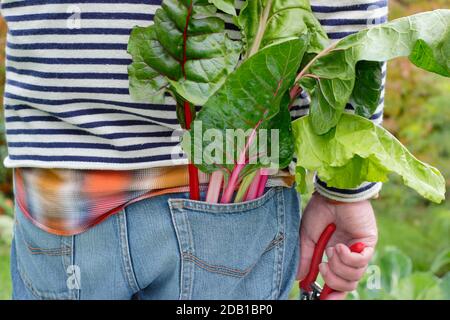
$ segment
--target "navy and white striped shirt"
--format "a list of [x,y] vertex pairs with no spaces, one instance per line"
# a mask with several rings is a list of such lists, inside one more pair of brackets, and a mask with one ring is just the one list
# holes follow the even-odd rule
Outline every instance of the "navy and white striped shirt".
[[[1,12],[8,25],[6,49],[6,80],[4,100],[8,154],[4,164],[8,167],[34,167],[47,168],[125,170],[177,165],[187,163],[186,157],[174,161],[172,154],[182,152],[179,143],[179,135],[173,136],[173,132],[179,128],[173,98],[167,97],[164,104],[151,104],[137,103],[129,96],[127,68],[131,61],[126,49],[131,29],[137,25],[146,26],[152,23],[154,13],[162,0],[2,0]],[[371,25],[385,22],[387,18],[387,0],[311,0],[312,8],[331,39],[338,39]],[[354,190],[340,190],[329,188],[318,179],[316,186],[319,192],[335,198],[359,199],[378,192],[380,184],[365,184]],[[305,115],[308,111],[309,99],[304,95],[292,112],[293,118]],[[383,100],[372,118],[379,124],[382,118]],[[238,38],[240,33],[231,29],[230,34],[232,38]],[[232,25],[230,18],[226,18],[228,27]]]

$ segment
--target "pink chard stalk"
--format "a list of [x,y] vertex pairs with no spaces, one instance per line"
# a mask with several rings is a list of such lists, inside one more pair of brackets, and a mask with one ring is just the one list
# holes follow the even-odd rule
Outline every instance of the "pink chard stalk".
[[[246,145],[240,155],[237,163],[232,171],[228,184],[225,188],[220,203],[231,203],[233,195],[239,184],[240,174],[245,167],[247,163],[246,155],[257,134],[257,130],[263,120],[260,120],[249,137]],[[256,198],[262,195],[267,181],[268,175],[262,175],[260,169],[254,174],[247,176],[246,183],[242,182],[241,188],[235,198],[235,202],[248,201]],[[273,0],[268,0],[268,1],[261,15],[257,31],[252,45],[244,56],[244,61],[255,55],[259,50],[267,27],[270,14],[272,8]],[[223,174],[215,173],[212,174],[207,193],[212,195],[205,200],[208,202],[213,202],[217,199],[223,179]]]
[[224,190],[221,200],[221,203],[230,203],[235,190],[236,190],[240,176],[240,174],[245,167],[247,163],[247,152],[253,143],[255,139],[257,134],[257,130],[262,122],[262,120],[260,120],[252,131],[244,148],[241,152],[238,161],[235,165],[233,169],[227,186]]

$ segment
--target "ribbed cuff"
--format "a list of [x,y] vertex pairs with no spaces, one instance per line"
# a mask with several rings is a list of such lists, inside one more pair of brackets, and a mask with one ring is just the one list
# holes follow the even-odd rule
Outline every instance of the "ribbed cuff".
[[342,202],[348,202],[348,203],[361,201],[371,199],[375,197],[380,191],[382,187],[382,183],[378,182],[379,183],[366,182],[362,184],[356,188],[352,189],[342,189],[338,188],[330,187],[323,181],[318,178],[316,173],[314,177],[314,186],[316,191],[325,197],[334,200]]

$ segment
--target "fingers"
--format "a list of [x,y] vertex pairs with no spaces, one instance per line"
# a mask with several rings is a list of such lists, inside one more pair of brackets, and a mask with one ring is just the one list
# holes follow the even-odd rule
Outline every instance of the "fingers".
[[346,292],[355,290],[357,286],[358,282],[356,281],[350,281],[343,279],[335,274],[330,268],[328,264],[326,263],[322,263],[318,266],[321,274],[324,279],[326,284],[331,288],[337,291],[341,291]]
[[[352,291],[356,289],[358,282],[363,276],[366,268],[373,254],[373,248],[367,247],[360,253],[351,252],[349,248],[343,244],[339,244],[334,247],[330,247],[326,251],[328,258],[328,263],[322,263],[319,267],[321,273],[327,285],[337,291]],[[329,299],[336,298],[343,298],[338,295],[329,298]]]
[[371,259],[373,254],[374,249],[371,247],[367,247],[360,253],[351,252],[347,246],[343,244],[337,244],[335,251],[339,257],[343,264],[353,268],[363,268],[367,266]]
[[328,248],[327,253],[328,260],[328,264],[331,270],[339,277],[345,280],[350,281],[359,281],[363,276],[366,269],[366,266],[359,268],[354,268],[347,265],[343,263],[338,254],[334,254],[334,248]]

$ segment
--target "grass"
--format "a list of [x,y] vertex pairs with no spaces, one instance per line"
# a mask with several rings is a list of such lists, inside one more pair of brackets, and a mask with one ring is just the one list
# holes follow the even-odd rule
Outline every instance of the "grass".
[[12,291],[10,275],[10,269],[9,246],[1,242],[0,247],[0,300],[5,300],[11,298],[11,291]]

